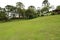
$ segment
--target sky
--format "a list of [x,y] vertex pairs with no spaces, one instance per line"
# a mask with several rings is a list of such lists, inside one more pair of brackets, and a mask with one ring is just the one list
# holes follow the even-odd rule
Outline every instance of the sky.
[[[7,5],[11,5],[16,6],[16,2],[22,2],[25,6],[25,8],[28,8],[28,6],[32,5],[36,7],[37,9],[37,7],[41,7],[42,5],[43,0],[0,0],[0,7],[4,7],[3,8]],[[60,5],[60,0],[49,0],[51,6],[52,5],[53,7],[53,4],[55,8],[57,6]]]

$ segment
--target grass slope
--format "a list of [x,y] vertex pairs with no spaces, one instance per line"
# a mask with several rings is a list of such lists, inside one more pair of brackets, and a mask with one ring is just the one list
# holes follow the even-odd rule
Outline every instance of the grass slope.
[[18,20],[15,20],[11,22],[1,23],[0,24],[0,40],[60,40],[60,15],[54,15],[56,16],[51,16],[41,17],[30,20],[20,20],[22,21]]

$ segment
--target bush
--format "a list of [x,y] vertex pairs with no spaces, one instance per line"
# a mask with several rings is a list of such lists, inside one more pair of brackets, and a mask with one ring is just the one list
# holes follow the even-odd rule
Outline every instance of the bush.
[[59,13],[55,12],[51,12],[51,15],[57,15]]

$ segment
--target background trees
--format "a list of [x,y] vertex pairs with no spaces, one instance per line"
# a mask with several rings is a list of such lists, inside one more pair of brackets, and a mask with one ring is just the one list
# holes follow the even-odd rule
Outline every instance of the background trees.
[[56,7],[56,10],[60,10],[60,5]]
[[55,10],[52,11],[52,15],[60,14],[60,5],[58,5]]
[[[4,19],[5,18],[6,19],[6,18],[9,18],[9,16],[6,16],[9,15],[10,12],[12,14],[11,16],[13,15],[13,18],[15,18],[17,15],[19,19],[21,18],[25,19],[26,17],[27,19],[32,19],[32,18],[35,18],[40,16],[48,15],[49,13],[50,8],[52,8],[52,6],[51,7],[49,1],[48,0],[45,0],[42,2],[42,8],[39,7],[36,9],[35,6],[32,5],[28,7],[28,9],[23,8],[25,7],[24,4],[22,2],[18,2],[16,3],[16,6],[12,6],[12,5],[6,5],[5,8],[2,8],[0,7],[0,19]],[[55,10],[53,10],[54,12],[51,12],[52,14],[55,14],[55,13],[60,13],[59,9],[60,10],[60,5],[56,7],[56,9]],[[13,14],[14,14],[14,15]]]

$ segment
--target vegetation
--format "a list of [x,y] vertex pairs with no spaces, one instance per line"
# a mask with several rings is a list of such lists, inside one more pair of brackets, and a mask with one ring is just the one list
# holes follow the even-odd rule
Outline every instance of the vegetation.
[[[13,18],[17,18],[22,19],[20,18],[25,19],[30,19],[42,16],[48,15],[50,12],[49,13],[50,8],[52,8],[50,5],[49,1],[48,0],[44,0],[42,3],[42,7],[44,7],[40,9],[40,8],[39,6],[37,10],[33,5],[32,5],[28,7],[28,9],[23,8],[26,6],[21,2],[17,2],[16,5],[17,6],[7,5],[6,4],[5,8],[1,8],[0,6],[0,19],[6,20],[5,19],[5,17],[8,21],[9,20]],[[60,12],[54,12],[52,11],[50,15],[53,14],[51,15],[56,14],[60,14]],[[60,6],[57,6],[56,10],[60,10]]]
[[24,8],[24,4],[20,2],[18,2],[16,3],[17,11],[19,14],[19,19],[21,14],[22,15],[24,16],[23,13],[24,15],[24,10],[23,12]]
[[0,20],[2,20],[6,17],[5,14],[6,16],[5,12],[0,11]]
[[60,10],[60,4],[59,7],[58,5],[56,9],[59,10]]
[[26,16],[31,19],[32,18],[34,18],[36,13],[36,8],[33,6],[29,6],[27,10],[26,11]]
[[53,14],[51,15],[56,15],[60,14],[60,5],[56,7],[56,9],[51,12]]

